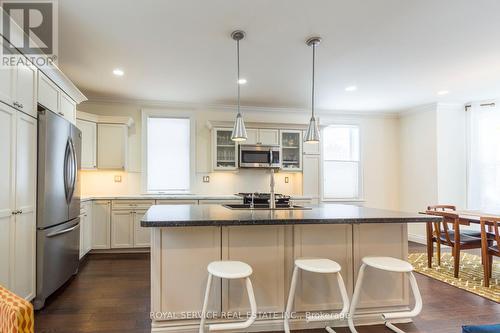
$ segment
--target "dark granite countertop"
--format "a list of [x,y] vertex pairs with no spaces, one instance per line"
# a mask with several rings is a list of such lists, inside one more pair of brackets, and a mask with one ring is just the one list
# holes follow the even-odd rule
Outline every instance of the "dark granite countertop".
[[304,224],[351,224],[374,223],[411,223],[436,222],[441,221],[441,217],[368,208],[353,205],[333,204],[324,204],[312,207],[308,210],[232,210],[221,205],[156,205],[151,207],[143,217],[141,221],[141,227],[165,227],[210,226],[260,225],[281,225]]

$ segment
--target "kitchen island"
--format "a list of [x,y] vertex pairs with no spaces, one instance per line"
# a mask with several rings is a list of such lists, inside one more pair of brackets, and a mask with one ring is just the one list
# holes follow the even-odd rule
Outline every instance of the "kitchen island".
[[[302,210],[235,210],[219,205],[196,205],[152,206],[141,220],[141,226],[152,228],[151,261],[151,306],[152,332],[197,332],[207,278],[207,265],[213,260],[242,260],[253,267],[252,277],[259,315],[257,320],[248,331],[278,331],[283,329],[281,315],[285,307],[294,261],[298,257],[319,257],[333,259],[342,266],[342,274],[348,291],[351,296],[361,259],[365,256],[389,256],[407,259],[407,223],[420,223],[440,221],[437,217],[366,208],[350,205],[325,204]],[[401,274],[367,270],[356,317],[357,325],[384,323],[379,312],[391,310],[397,311],[409,308],[410,301],[407,283]],[[291,329],[324,327],[326,323],[317,322],[306,324],[303,318],[307,312],[322,312],[339,311],[342,305],[339,291],[332,276],[302,272],[298,282],[294,306],[295,316],[290,322]],[[214,318],[208,322],[236,322],[239,315],[244,320],[249,307],[243,282],[238,280],[222,281],[216,279],[212,286],[209,311]],[[334,325],[346,326],[346,322],[338,321]]]

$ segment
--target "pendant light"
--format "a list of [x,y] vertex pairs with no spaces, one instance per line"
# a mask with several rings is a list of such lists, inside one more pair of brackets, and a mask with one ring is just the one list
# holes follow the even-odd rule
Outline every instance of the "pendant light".
[[237,114],[234,125],[231,137],[231,141],[239,141],[239,142],[247,140],[247,134],[243,118],[240,112],[240,85],[241,87],[240,78],[240,64],[239,47],[239,43],[245,36],[245,31],[237,30],[232,32],[231,36],[233,40],[235,40],[237,44],[237,88],[238,94],[237,98],[238,100],[237,110]]
[[314,111],[315,105],[315,54],[316,48],[321,42],[321,37],[313,37],[306,40],[306,44],[311,47],[313,51],[312,78],[312,97],[311,112],[312,112],[308,128],[306,133],[304,137],[304,143],[319,143],[320,137],[318,126],[315,117],[315,109]]

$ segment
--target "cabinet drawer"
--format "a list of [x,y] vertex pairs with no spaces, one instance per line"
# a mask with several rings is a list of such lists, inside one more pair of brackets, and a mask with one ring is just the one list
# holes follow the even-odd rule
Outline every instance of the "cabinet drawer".
[[112,203],[112,209],[115,210],[122,210],[139,209],[143,209],[147,210],[151,206],[155,204],[155,200],[113,200]]

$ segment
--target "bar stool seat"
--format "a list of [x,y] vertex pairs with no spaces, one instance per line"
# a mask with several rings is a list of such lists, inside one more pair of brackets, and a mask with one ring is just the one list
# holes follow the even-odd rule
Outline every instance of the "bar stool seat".
[[332,260],[328,259],[323,259],[319,258],[317,259],[299,259],[295,260],[295,265],[303,270],[318,273],[336,273],[341,271],[341,266],[336,262]]
[[257,308],[252,284],[250,278],[253,272],[251,266],[241,261],[213,261],[207,266],[208,276],[199,329],[199,333],[205,333],[205,328],[206,314],[210,295],[210,291],[213,277],[217,277],[223,279],[244,279],[250,304],[251,312],[246,321],[242,322],[235,322],[215,324],[208,325],[208,331],[222,331],[227,330],[232,331],[245,329],[251,326],[257,318]]
[[348,319],[348,325],[351,333],[358,333],[354,325],[353,319],[359,299],[363,281],[364,274],[366,267],[369,267],[389,272],[404,273],[408,277],[415,300],[415,305],[413,309],[409,311],[382,313],[382,317],[385,321],[385,326],[394,332],[399,333],[405,333],[390,321],[393,320],[407,318],[412,318],[418,315],[422,309],[422,298],[415,278],[413,274],[413,266],[409,263],[401,259],[389,257],[364,257],[362,260],[362,264],[359,270],[358,276],[351,302]]
[[[343,319],[347,316],[349,309],[349,301],[347,291],[340,272],[342,267],[336,262],[332,260],[323,258],[312,258],[310,259],[296,259],[294,270],[292,276],[291,284],[284,318],[284,330],[286,333],[290,333],[289,321],[292,309],[298,277],[299,269],[313,273],[328,274],[335,274],[343,303],[343,307],[340,313],[332,313],[316,315],[306,315],[306,322],[323,321],[331,321],[339,319]],[[330,326],[324,327],[328,333],[336,333]]]
[[245,278],[253,274],[252,268],[247,264],[243,262],[239,261],[216,261],[210,263],[207,268],[208,272],[214,276],[226,279],[238,279]]
[[362,262],[368,266],[378,269],[386,271],[395,272],[409,272],[413,271],[413,266],[409,263],[403,260],[391,257],[362,257]]

